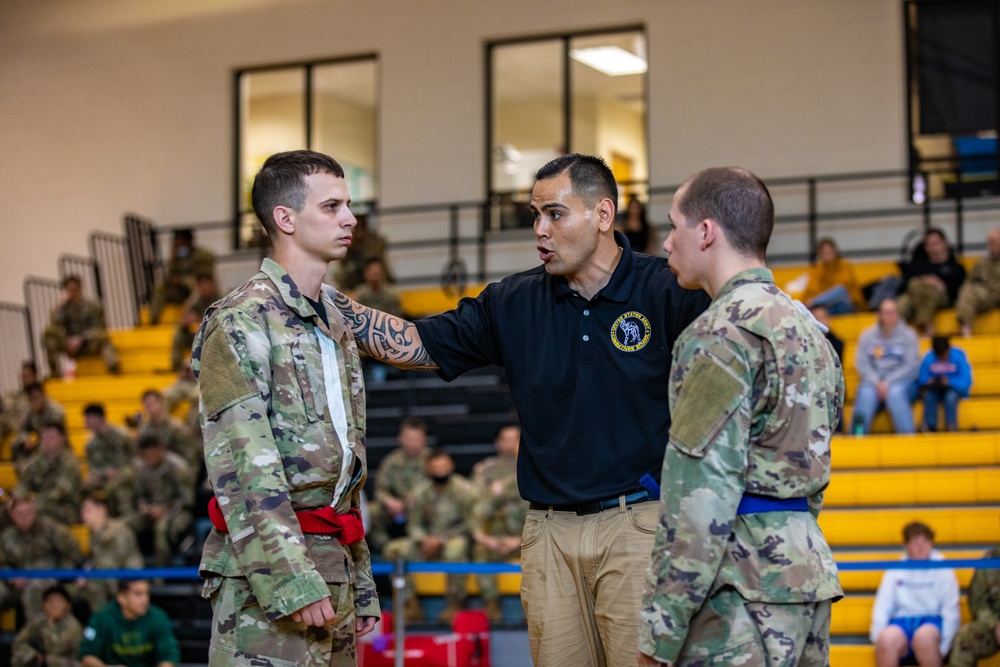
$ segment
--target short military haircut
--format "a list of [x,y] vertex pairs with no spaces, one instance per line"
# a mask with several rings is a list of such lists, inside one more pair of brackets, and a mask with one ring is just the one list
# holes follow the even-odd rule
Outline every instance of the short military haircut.
[[140,399],[143,401],[150,397],[155,397],[163,400],[163,394],[158,389],[151,388],[144,391]]
[[102,487],[94,487],[89,489],[83,499],[83,502],[89,502],[103,507],[108,510],[109,506],[109,500],[107,492]]
[[175,241],[184,241],[188,243],[192,243],[194,236],[193,230],[189,228],[182,228],[174,230],[173,237]]
[[164,445],[159,435],[153,432],[145,432],[137,439],[137,446],[140,451],[144,451],[155,448],[163,447]]
[[47,601],[52,595],[61,595],[67,603],[71,602],[69,594],[63,585],[59,584],[54,584],[45,589],[43,595],[43,601]]
[[63,288],[67,288],[70,283],[75,283],[78,287],[82,286],[82,282],[80,277],[74,274],[70,274],[72,275],[68,275],[63,279],[61,284]]
[[446,458],[452,462],[453,460],[450,454],[444,449],[440,447],[434,447],[429,450],[426,461],[427,465],[428,464],[435,459]]
[[145,582],[145,579],[138,579],[132,578],[130,579],[120,579],[117,581],[116,592],[118,594],[122,594],[127,593],[131,589],[132,585],[136,583]]
[[536,180],[545,180],[557,177],[565,172],[568,173],[575,194],[581,198],[588,207],[593,206],[599,201],[606,198],[610,200],[617,210],[618,196],[618,187],[613,173],[602,157],[573,153],[558,157],[543,166],[536,174]]
[[678,207],[691,227],[710,218],[719,224],[731,246],[740,254],[764,259],[774,224],[774,207],[769,191],[762,181],[749,171],[736,167],[710,168],[697,173],[683,184]]
[[50,420],[45,422],[40,426],[41,430],[51,429],[59,432],[64,438],[66,435],[66,429],[64,423],[61,421]]
[[907,524],[903,529],[903,536],[904,544],[917,537],[926,537],[929,541],[933,542],[935,538],[935,532],[926,524],[919,521],[915,521]]
[[254,179],[251,195],[252,206],[266,233],[273,243],[278,237],[277,231],[273,218],[273,210],[279,206],[290,207],[299,213],[303,210],[308,190],[305,178],[315,173],[328,173],[339,178],[344,178],[344,170],[336,160],[324,154],[307,150],[298,150],[274,154],[267,159]]
[[520,425],[516,422],[512,421],[507,421],[509,422],[502,423],[496,430],[494,434],[494,440],[497,440],[505,430],[513,428],[520,429]]
[[35,362],[30,360],[22,361],[21,368],[26,369],[30,371],[33,375],[37,376],[38,372],[37,370],[37,366]]
[[98,403],[90,403],[85,406],[82,413],[87,416],[94,416],[104,419],[106,414],[103,405]]
[[400,432],[404,429],[412,429],[419,430],[426,433],[427,429],[426,423],[421,419],[413,417],[409,417],[400,422]]
[[33,383],[26,386],[23,391],[26,395],[30,396],[37,393],[43,395],[45,394],[43,386],[39,383]]

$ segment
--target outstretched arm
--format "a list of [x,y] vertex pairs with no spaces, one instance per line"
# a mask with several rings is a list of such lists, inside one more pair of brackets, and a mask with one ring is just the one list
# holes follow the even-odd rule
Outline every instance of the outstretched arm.
[[339,291],[334,295],[334,303],[345,316],[347,325],[351,330],[359,346],[374,359],[405,369],[428,370],[436,370],[438,367],[423,344],[416,326],[410,321],[358,304]]

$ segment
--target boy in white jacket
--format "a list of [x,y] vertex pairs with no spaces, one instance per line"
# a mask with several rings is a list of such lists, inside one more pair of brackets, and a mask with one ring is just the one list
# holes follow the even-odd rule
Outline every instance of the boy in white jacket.
[[[876,664],[880,667],[895,667],[912,654],[920,667],[941,667],[960,622],[959,598],[960,594],[958,583],[953,569],[901,569],[886,571],[879,586],[872,614],[870,637],[876,648]],[[903,536],[906,553],[902,560],[943,560],[941,554],[933,549],[934,534],[930,527],[920,522],[913,522],[904,527]]]

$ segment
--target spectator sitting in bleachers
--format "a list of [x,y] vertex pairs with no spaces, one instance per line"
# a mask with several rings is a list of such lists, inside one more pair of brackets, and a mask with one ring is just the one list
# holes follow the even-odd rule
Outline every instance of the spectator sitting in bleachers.
[[78,523],[83,484],[80,462],[68,445],[65,428],[60,422],[43,425],[38,449],[19,471],[17,488],[35,495],[37,510],[44,515],[67,525]]
[[335,263],[331,263],[331,272],[324,282],[336,285],[341,291],[352,291],[364,282],[364,265],[369,259],[377,258],[382,260],[386,278],[390,282],[395,282],[386,257],[387,244],[384,238],[375,231],[369,227],[369,219],[367,215],[361,214],[356,216],[357,223],[352,232],[352,239],[346,255],[340,260]]
[[[407,526],[408,537],[390,541],[383,551],[387,561],[402,558],[415,561],[463,562],[469,557],[468,519],[474,496],[472,487],[468,480],[454,472],[454,462],[449,454],[437,449],[430,452],[425,463],[426,479],[414,490]],[[450,623],[462,608],[466,597],[466,576],[462,574],[447,574],[446,606],[436,620],[442,623]],[[406,594],[407,602],[407,620],[416,620],[421,617],[412,583],[408,577]]]
[[945,419],[945,431],[956,431],[958,423],[958,406],[960,398],[968,398],[972,382],[972,371],[965,352],[951,345],[947,336],[935,336],[932,340],[932,348],[925,356],[920,367],[918,383],[924,402],[924,421],[922,430],[932,432],[938,431],[938,405],[943,404]]
[[802,296],[802,301],[811,308],[819,306],[826,307],[831,315],[847,314],[867,308],[861,291],[858,285],[853,265],[841,257],[836,243],[830,238],[824,238],[817,241],[816,252],[817,262],[809,270],[807,284]]
[[200,273],[195,276],[194,289],[184,304],[182,313],[173,338],[171,350],[171,368],[175,371],[179,370],[183,360],[190,357],[192,344],[197,330],[201,323],[205,313],[210,306],[221,298],[214,276],[210,273]]
[[168,450],[182,457],[195,474],[203,463],[202,446],[194,438],[186,424],[168,412],[163,394],[157,389],[147,389],[142,396],[144,413],[136,436],[141,439],[144,435],[153,433]]
[[71,613],[71,603],[68,592],[60,585],[56,584],[47,588],[43,595],[43,614],[26,624],[17,635],[12,646],[11,663],[13,667],[74,667],[79,664],[75,659],[82,639],[83,629],[79,622]]
[[[11,524],[0,533],[0,555],[3,567],[14,569],[71,569],[79,566],[83,558],[80,546],[68,527],[51,518],[37,513],[33,494],[15,491],[6,504]],[[18,604],[22,606],[26,620],[31,620],[42,614],[44,591],[57,582],[53,579],[32,578],[19,578],[0,582],[0,609],[15,608]]]
[[[489,563],[506,561],[520,556],[521,538],[529,504],[521,498],[517,487],[516,464],[521,430],[517,424],[506,424],[499,428],[494,439],[497,455],[486,459],[475,465],[472,479],[475,497],[470,524],[474,544],[472,554],[474,562]],[[491,622],[498,622],[502,619],[496,575],[477,575],[478,581],[487,616]]]
[[990,230],[986,238],[987,256],[978,262],[959,291],[956,304],[957,318],[962,335],[968,338],[972,333],[972,327],[977,316],[989,310],[1000,307],[1000,228]]
[[903,273],[903,286],[899,300],[899,311],[919,331],[930,337],[934,332],[933,318],[936,312],[954,304],[966,275],[964,267],[958,262],[941,229],[931,228],[926,231],[922,245],[918,247]]
[[409,505],[414,489],[425,479],[424,468],[428,455],[426,426],[423,421],[415,418],[407,418],[400,423],[397,439],[399,446],[381,461],[374,478],[374,502],[369,506],[371,530],[367,538],[373,551],[381,551],[389,540],[405,536]]
[[120,373],[120,364],[118,354],[107,333],[102,306],[98,301],[83,297],[81,278],[72,275],[65,278],[62,284],[64,292],[62,302],[53,311],[50,322],[42,334],[51,376],[58,379],[62,375],[59,362],[60,355],[64,354],[73,360],[83,356],[101,355],[109,372],[115,374]]
[[857,343],[855,364],[859,378],[855,399],[852,421],[852,432],[857,432],[859,425],[866,434],[871,432],[871,424],[876,412],[884,407],[889,412],[896,433],[913,433],[915,429],[912,404],[916,394],[915,388],[920,366],[919,342],[915,331],[901,320],[896,302],[887,298],[879,306],[877,323],[862,332]]
[[85,447],[85,455],[87,463],[87,475],[84,481],[87,488],[101,488],[107,496],[112,516],[120,516],[129,512],[134,503],[135,485],[134,459],[137,454],[133,439],[125,429],[108,423],[103,406],[99,404],[88,404],[84,409],[85,426],[92,434]]
[[193,230],[187,229],[178,229],[174,231],[171,253],[163,282],[156,287],[150,305],[150,322],[154,325],[158,323],[164,306],[168,304],[179,305],[184,304],[193,290],[196,276],[200,274],[214,275],[215,257],[209,250],[194,246]]
[[65,423],[65,415],[63,407],[46,395],[43,385],[36,383],[28,386],[24,389],[28,407],[11,448],[12,457],[15,467],[18,471],[36,450],[42,426],[49,423]]
[[[403,317],[403,308],[398,292],[389,284],[383,258],[373,257],[365,261],[363,270],[364,280],[355,292],[353,297],[356,302],[395,316]],[[366,380],[370,382],[380,382],[386,379],[389,366],[373,359],[363,351],[360,351]]]
[[[875,645],[876,663],[878,667],[895,666],[912,655],[921,667],[940,667],[959,625],[959,587],[953,569],[892,569],[885,572],[877,592],[872,614],[870,638]],[[905,553],[903,561],[942,560],[941,554],[933,549],[934,532],[922,522],[913,522],[904,527],[903,534]]]
[[6,393],[0,399],[0,443],[6,442],[7,438],[19,431],[26,418],[29,408],[26,389],[30,386],[38,383],[37,368],[33,361],[23,361],[20,368],[20,388]]
[[[972,620],[960,627],[954,638],[949,659],[949,667],[976,667],[979,660],[984,660],[1000,652],[1000,569],[977,569],[968,587],[968,604]],[[1000,558],[1000,547],[995,547],[986,552],[984,557],[990,559]]]
[[[149,583],[144,580],[121,580],[118,584],[115,599],[92,616],[85,631],[78,655],[81,660],[81,667],[108,667],[114,665],[126,665],[130,667],[176,667],[181,660],[180,649],[169,618],[163,610],[150,603]],[[253,664],[252,659],[245,664]]]
[[186,462],[178,455],[168,450],[155,432],[148,432],[138,438],[139,457],[136,473],[138,489],[135,510],[126,520],[140,539],[147,536],[152,538],[153,554],[157,566],[171,566],[175,549],[188,535],[191,527],[194,486],[192,475]]
[[[102,491],[94,491],[85,498],[81,506],[81,519],[90,531],[90,554],[85,566],[89,569],[140,569],[144,567],[144,561],[139,549],[137,539],[131,528],[122,520],[109,517],[108,497]],[[76,583],[77,597],[89,604],[94,612],[107,604],[114,595],[117,583],[114,579],[81,578]]]

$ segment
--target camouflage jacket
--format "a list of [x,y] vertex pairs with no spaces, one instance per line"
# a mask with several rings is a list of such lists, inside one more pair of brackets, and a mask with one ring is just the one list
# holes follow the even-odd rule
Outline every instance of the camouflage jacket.
[[42,410],[36,413],[29,411],[25,413],[17,436],[12,444],[12,458],[16,468],[20,470],[26,462],[36,450],[41,429],[43,425],[55,422],[65,424],[65,415],[64,408],[58,403],[48,398]]
[[79,514],[83,485],[80,462],[68,445],[63,447],[59,454],[52,456],[39,449],[25,462],[18,475],[18,488],[35,493],[38,513],[58,520],[67,525],[79,523]]
[[0,535],[0,553],[2,553],[7,567],[15,569],[48,569],[75,568],[81,564],[83,557],[79,544],[67,526],[39,514],[30,530],[21,532],[16,526],[7,527]]
[[175,515],[183,511],[191,509],[194,503],[194,476],[186,461],[180,455],[168,451],[159,466],[153,467],[146,464],[141,458],[136,460],[135,468],[137,489],[136,498],[137,504],[160,505],[168,507],[168,515]]
[[[986,623],[993,627],[1000,623],[1000,569],[977,569],[968,588],[968,596],[969,610],[974,620]],[[985,554],[984,558],[1000,558],[1000,547],[994,547]]]
[[175,255],[170,258],[167,268],[167,279],[177,282],[183,282],[193,287],[195,276],[202,273],[214,275],[215,257],[211,251],[198,247],[192,247],[188,255],[184,257]]
[[50,667],[76,667],[80,663],[75,659],[82,638],[83,628],[72,614],[68,615],[56,623],[51,623],[47,617],[41,616],[28,622],[15,638],[12,650],[12,666],[17,667],[35,667],[40,664]]
[[140,569],[144,567],[144,560],[138,546],[136,536],[132,530],[124,521],[117,519],[108,519],[104,526],[99,530],[91,532],[90,543],[90,566],[95,569],[117,569],[121,568]]
[[474,491],[470,482],[459,474],[453,474],[444,488],[440,490],[427,478],[414,491],[407,524],[407,533],[412,540],[419,541],[430,536],[449,538],[468,534],[468,520],[474,497]]
[[[203,575],[246,576],[267,618],[277,619],[330,595],[327,583],[353,583],[357,616],[380,616],[367,543],[363,541],[347,547],[326,536],[304,535],[293,512],[330,506],[339,483],[344,485],[335,509],[342,513],[360,506],[360,493],[367,475],[365,398],[363,378],[356,343],[324,289],[321,297],[330,325],[328,329],[285,271],[267,258],[256,276],[209,309],[193,345],[192,367],[200,382],[207,471],[229,530],[227,535],[213,529],[206,542],[200,569]],[[335,344],[337,359],[325,359],[339,370],[342,406],[328,406],[324,362],[319,335],[325,336]],[[340,409],[346,413],[346,439],[338,434],[331,414]],[[346,447],[353,452],[354,470],[342,470]]]
[[374,500],[381,503],[388,496],[410,501],[413,492],[426,478],[424,471],[424,466],[430,451],[424,448],[418,456],[411,457],[401,448],[397,448],[385,457],[381,462],[376,472],[374,483],[375,487]]
[[190,430],[183,421],[172,415],[166,415],[164,419],[156,423],[149,421],[144,422],[137,435],[137,439],[148,433],[155,433],[164,446],[170,451],[179,455],[192,466],[200,463],[202,452],[197,447],[198,443],[193,437]]
[[18,432],[25,421],[29,408],[27,397],[23,390],[16,390],[5,393],[0,401],[0,442],[12,434]]
[[497,537],[521,535],[529,506],[528,502],[522,499],[518,491],[516,477],[512,475],[505,478],[497,478],[482,484],[476,484],[475,500],[471,514],[470,527],[473,532],[480,531],[486,535]]
[[[709,308],[682,333],[674,347],[669,393],[673,422],[663,464],[661,512],[641,610],[639,651],[665,662],[676,659],[688,633],[690,621],[708,597],[723,587],[733,587],[748,601],[783,603],[822,601],[843,596],[832,555],[816,520],[830,475],[830,439],[842,411],[844,388],[842,369],[834,351],[815,322],[774,285],[770,270],[755,269],[739,273],[721,289]],[[770,512],[737,516],[737,507],[744,492],[775,498],[809,498],[810,512]]]
[[131,466],[136,453],[134,444],[131,437],[124,429],[114,425],[108,425],[107,431],[100,433],[95,432],[86,444],[85,453],[90,478],[102,484],[106,481],[108,471],[121,471]]
[[106,335],[103,309],[99,301],[84,298],[77,302],[65,302],[56,307],[53,311],[50,325],[64,336],[81,336],[86,339],[91,340]]
[[372,290],[367,284],[362,284],[357,289],[353,297],[356,302],[374,309],[397,316],[403,316],[403,311],[402,304],[398,293],[391,287],[384,285],[378,291]]
[[187,410],[181,419],[190,432],[191,436],[198,445],[198,455],[202,456],[201,440],[202,436],[200,421],[199,398],[199,391],[196,379],[179,379],[178,381],[163,390],[163,394],[167,410],[172,413],[180,403],[187,403]]
[[995,293],[1000,292],[1000,258],[994,258],[987,255],[975,265],[969,275],[967,283],[974,284],[980,284],[988,288],[991,292]]

